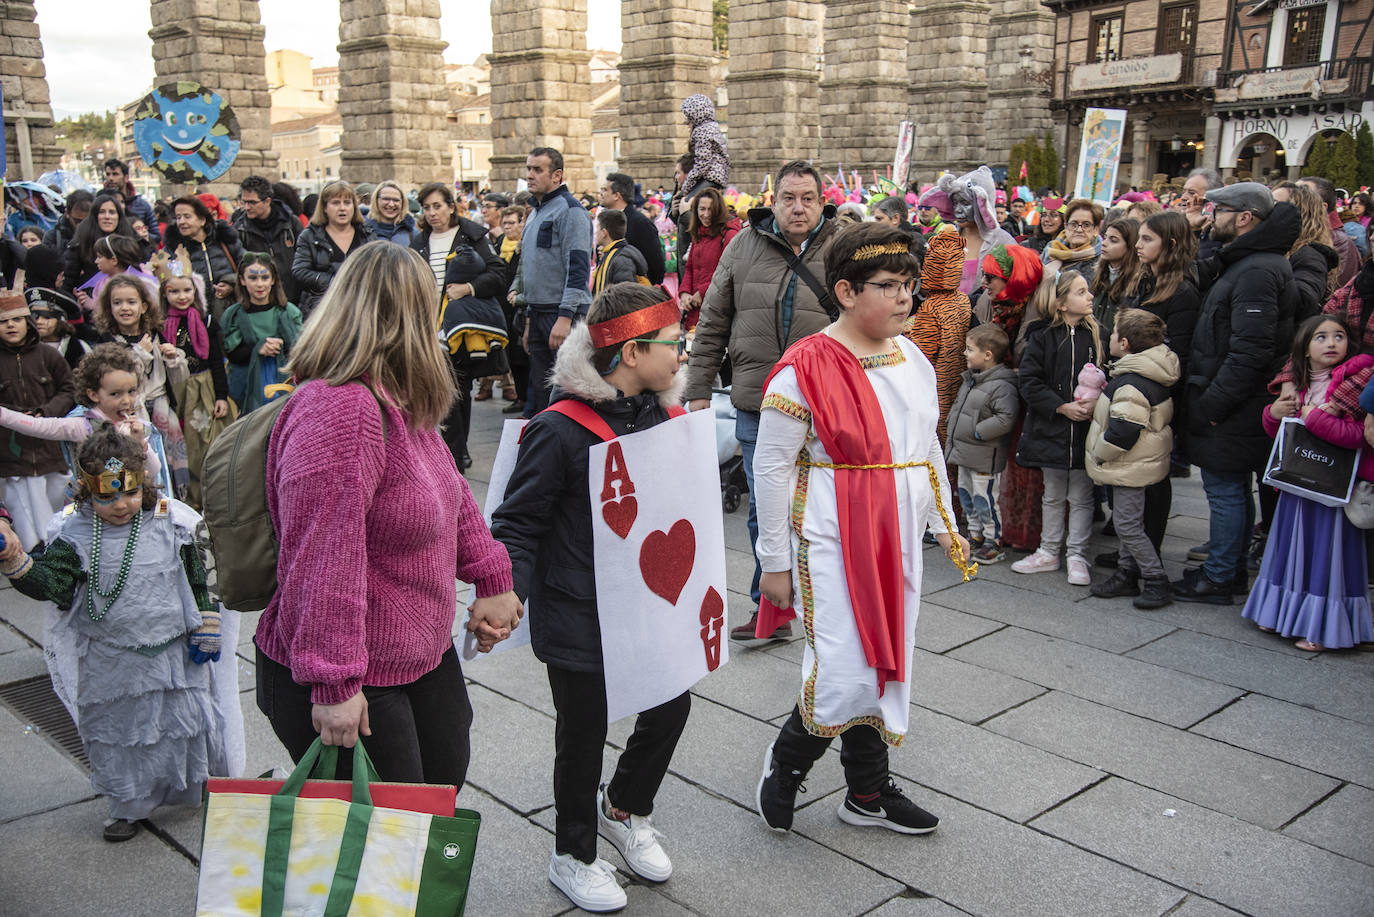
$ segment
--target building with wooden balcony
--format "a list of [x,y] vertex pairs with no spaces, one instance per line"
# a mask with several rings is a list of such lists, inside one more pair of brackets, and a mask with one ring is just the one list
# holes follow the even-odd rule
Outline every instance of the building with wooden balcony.
[[1088,108],[1126,109],[1128,113],[1118,181],[1119,189],[1149,187],[1155,180],[1181,176],[1194,167],[1211,164],[1206,125],[1212,111],[1213,91],[1222,63],[1231,5],[1227,0],[1117,0],[1042,0],[1056,15],[1055,64],[1051,106],[1063,153],[1061,187],[1073,187],[1084,114]]
[[1236,3],[1226,35],[1224,57],[1215,87],[1214,116],[1217,138],[1217,165],[1225,176],[1250,177],[1260,180],[1298,177],[1316,139],[1336,136],[1341,130],[1353,134],[1360,124],[1374,119],[1371,73],[1374,68],[1374,0],[1246,0]]

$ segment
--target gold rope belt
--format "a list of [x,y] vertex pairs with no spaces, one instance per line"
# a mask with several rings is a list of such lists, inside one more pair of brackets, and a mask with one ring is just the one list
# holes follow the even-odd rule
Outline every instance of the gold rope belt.
[[[947,514],[941,499],[941,491],[935,467],[927,460],[896,463],[866,464],[846,464],[817,462],[798,456],[797,462],[799,466],[837,470],[892,470],[913,468],[923,466],[927,469],[938,512],[948,531],[957,534],[957,529]],[[962,573],[963,582],[968,582],[978,571],[978,563],[972,563],[964,557],[957,541],[952,541],[948,553],[950,559]]]

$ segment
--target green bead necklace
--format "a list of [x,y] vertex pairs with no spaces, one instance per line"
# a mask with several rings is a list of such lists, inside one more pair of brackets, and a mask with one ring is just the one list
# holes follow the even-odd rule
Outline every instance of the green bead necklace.
[[[126,582],[132,562],[141,526],[142,511],[134,515],[132,522],[132,529],[124,549],[119,572],[113,587],[109,592],[101,590],[99,584],[102,534],[103,524],[98,514],[94,519],[87,598],[87,609],[90,619],[95,623],[103,619],[121,594]],[[104,608],[97,613],[96,595],[108,600]]]

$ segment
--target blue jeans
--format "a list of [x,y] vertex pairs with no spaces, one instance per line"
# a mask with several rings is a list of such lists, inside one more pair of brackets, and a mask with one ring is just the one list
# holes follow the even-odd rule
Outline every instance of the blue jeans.
[[1215,472],[1202,468],[1201,478],[1210,509],[1209,554],[1201,569],[1208,578],[1218,584],[1231,583],[1238,573],[1246,571],[1245,552],[1254,527],[1255,509],[1251,488],[1252,472]]
[[[748,516],[747,525],[752,549],[756,549],[758,534],[757,510],[755,496],[753,460],[761,413],[737,410],[735,434],[740,446],[748,487]],[[750,595],[755,607],[759,604],[761,594],[760,585],[761,567],[755,554],[755,564],[750,589]]]

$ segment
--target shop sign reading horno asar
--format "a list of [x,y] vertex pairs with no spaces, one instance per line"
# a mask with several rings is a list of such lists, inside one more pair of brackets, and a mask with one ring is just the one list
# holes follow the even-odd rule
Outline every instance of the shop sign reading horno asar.
[[1174,82],[1180,78],[1182,67],[1182,55],[1177,53],[1163,55],[1079,64],[1073,68],[1070,80],[1070,91],[1077,92]]

